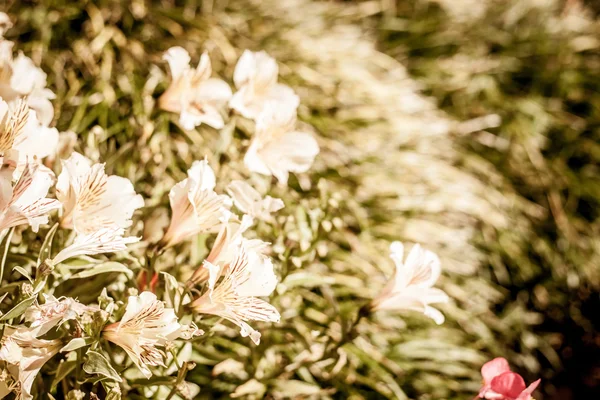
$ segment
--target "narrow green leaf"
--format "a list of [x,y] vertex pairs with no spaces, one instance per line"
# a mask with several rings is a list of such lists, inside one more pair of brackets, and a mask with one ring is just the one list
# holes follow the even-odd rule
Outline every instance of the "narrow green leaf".
[[74,361],[64,361],[60,363],[58,367],[51,387],[51,391],[55,389],[58,384],[75,369],[78,363],[75,359]]
[[23,268],[19,266],[15,266],[12,271],[16,271],[26,278],[33,284],[33,280],[30,276],[28,272]]
[[35,300],[35,296],[31,297],[24,300],[19,303],[4,315],[0,318],[0,321],[3,321],[11,319],[19,316],[23,314],[26,310]]
[[37,261],[37,266],[39,267],[43,261],[51,257],[51,250],[53,239],[60,223],[56,222],[53,226],[48,232],[40,249]]
[[5,266],[6,260],[10,246],[11,241],[14,230],[14,228],[11,228],[7,236],[6,237],[6,242],[3,255],[2,260],[0,267],[0,283],[2,282]]
[[133,278],[133,272],[126,266],[120,263],[116,262],[108,262],[104,263],[95,265],[90,268],[72,275],[70,278],[85,278],[93,276],[104,273],[116,272],[125,273],[129,278]]

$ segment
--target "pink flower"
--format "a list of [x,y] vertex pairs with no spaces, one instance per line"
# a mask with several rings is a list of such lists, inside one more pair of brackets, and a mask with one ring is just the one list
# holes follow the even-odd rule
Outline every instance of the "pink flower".
[[519,374],[512,372],[506,359],[499,357],[488,362],[482,367],[481,372],[484,381],[484,385],[480,391],[478,397],[483,399],[504,400],[531,400],[533,391],[537,388],[541,380],[539,379],[527,387],[524,380]]

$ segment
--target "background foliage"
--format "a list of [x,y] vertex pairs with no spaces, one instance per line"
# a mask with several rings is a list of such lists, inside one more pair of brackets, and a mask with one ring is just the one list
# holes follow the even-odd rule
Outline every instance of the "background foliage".
[[[228,327],[195,340],[192,359],[198,364],[185,378],[201,387],[200,398],[257,397],[370,398],[471,399],[480,387],[479,366],[493,356],[506,356],[527,378],[542,377],[543,399],[593,398],[598,395],[598,291],[600,284],[598,138],[600,96],[598,24],[592,6],[575,1],[425,1],[312,2],[307,0],[265,1],[44,1],[10,3],[5,9],[17,22],[8,35],[49,74],[49,86],[55,91],[56,127],[77,134],[76,150],[107,162],[107,173],[128,177],[147,201],[136,230],[147,236],[160,227],[168,208],[167,190],[182,178],[193,160],[208,156],[220,176],[239,177],[249,129],[240,121],[220,136],[208,127],[186,132],[177,129],[176,117],[153,109],[167,82],[162,53],[172,45],[182,45],[196,61],[203,50],[209,50],[217,75],[229,78],[242,49],[266,50],[281,62],[281,75],[302,97],[299,117],[316,128],[322,151],[310,175],[291,180],[289,190],[272,185],[271,194],[299,207],[285,208],[275,230],[265,226],[261,236],[279,248],[278,269],[282,281],[273,302],[283,315],[281,324],[262,328],[263,341],[257,348]],[[389,241],[397,239],[421,244],[441,254],[445,272],[440,285],[454,300],[442,309],[448,320],[441,328],[420,316],[382,314],[360,324],[355,340],[341,335],[359,307],[383,285],[393,268],[386,254]],[[185,276],[201,261],[207,247],[201,239],[165,255],[160,268]],[[125,277],[107,273],[63,288],[83,301],[94,301],[104,286],[116,285]],[[164,398],[175,382],[175,374],[154,379],[157,398]],[[135,384],[124,394],[129,398],[142,398]],[[45,369],[49,380],[59,361]],[[133,259],[123,261],[135,271],[139,267]],[[24,264],[16,256],[8,265]],[[30,240],[22,238],[23,253]]]

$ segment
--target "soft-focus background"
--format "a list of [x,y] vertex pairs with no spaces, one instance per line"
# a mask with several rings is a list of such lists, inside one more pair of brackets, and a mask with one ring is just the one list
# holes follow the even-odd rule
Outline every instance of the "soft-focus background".
[[[200,398],[262,397],[261,390],[238,389],[252,377],[261,382],[270,398],[351,398],[472,399],[480,385],[479,367],[490,358],[504,355],[528,381],[542,377],[538,400],[600,399],[600,23],[600,2],[589,0],[389,0],[356,2],[293,0],[120,1],[47,0],[4,2],[4,9],[16,22],[8,36],[49,74],[49,86],[57,93],[55,122],[60,131],[73,131],[89,157],[107,161],[107,172],[127,176],[148,200],[144,219],[166,212],[167,192],[174,182],[182,179],[191,161],[208,154],[224,168],[241,164],[240,148],[248,143],[242,132],[219,137],[209,128],[188,132],[178,130],[165,113],[154,112],[154,101],[169,81],[161,54],[172,45],[184,46],[196,61],[203,50],[209,50],[217,75],[229,78],[242,49],[266,50],[279,61],[282,78],[303,98],[299,118],[315,127],[322,150],[309,177],[291,180],[291,190],[277,189],[275,193],[299,207],[285,210],[290,217],[283,232],[264,232],[265,238],[289,249],[278,265],[282,281],[274,302],[283,315],[281,325],[263,329],[263,341],[258,348],[232,334],[211,336],[194,347],[197,366],[187,377],[201,387]],[[379,289],[394,269],[386,255],[390,240],[418,242],[440,254],[445,270],[439,284],[454,300],[442,309],[448,320],[440,328],[421,316],[383,314],[359,326],[361,335],[331,358],[320,353],[327,337],[337,338],[349,310]],[[92,301],[95,295],[82,286],[78,298]],[[172,260],[192,265],[196,260]]]

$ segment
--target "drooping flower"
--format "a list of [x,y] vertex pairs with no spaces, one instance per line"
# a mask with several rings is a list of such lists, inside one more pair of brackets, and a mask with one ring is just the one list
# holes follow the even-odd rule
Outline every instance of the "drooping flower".
[[17,398],[21,400],[27,400],[32,399],[31,390],[34,380],[42,366],[51,358],[58,353],[62,345],[60,339],[46,340],[36,338],[33,330],[23,327],[16,328],[5,326],[2,341],[2,346],[0,349],[0,360],[4,361],[8,364],[7,371],[18,384],[11,388],[17,393]]
[[153,376],[148,366],[164,366],[165,353],[157,348],[163,346],[169,341],[176,339],[180,334],[182,330],[173,309],[165,307],[163,302],[157,299],[156,294],[146,291],[137,296],[129,296],[125,313],[120,321],[106,326],[103,331],[104,338],[124,349],[146,378]]
[[0,231],[19,225],[29,224],[36,233],[40,225],[48,222],[48,213],[54,210],[61,208],[61,204],[57,200],[46,198],[49,189],[52,185],[54,180],[54,175],[51,170],[40,165],[29,163],[13,187],[11,184],[12,174],[9,169],[8,173],[0,173]]
[[44,295],[45,299],[45,304],[37,304],[29,308],[25,314],[25,320],[30,323],[30,328],[36,337],[42,336],[50,330],[66,321],[75,319],[86,311],[93,308],[82,304],[72,298],[66,297],[56,299],[53,295]]
[[138,242],[141,238],[137,237],[125,237],[124,229],[114,227],[112,228],[102,228],[95,232],[88,234],[81,234],[76,236],[74,242],[60,251],[50,262],[53,266],[71,258],[81,256],[86,256],[114,252],[123,251],[127,249],[127,245]]
[[223,220],[228,214],[228,210],[232,204],[231,199],[225,195],[219,195],[214,191],[216,180],[214,173],[207,160],[194,162],[188,172],[188,177],[174,186],[169,193],[169,197],[172,213],[171,222],[161,242],[162,248],[168,248],[196,234],[203,232],[212,232],[219,228]]
[[196,313],[216,315],[229,320],[241,328],[240,334],[244,337],[249,336],[255,344],[259,344],[261,335],[249,325],[247,321],[279,322],[280,318],[279,312],[272,305],[257,297],[270,296],[277,284],[277,279],[273,271],[273,265],[270,259],[262,257],[253,252],[247,253],[241,245],[238,252],[231,263],[222,268],[206,262],[205,263],[211,274],[209,281],[209,290],[191,303],[191,307]]
[[221,111],[233,94],[228,84],[218,78],[211,78],[212,69],[210,59],[207,53],[203,53],[196,69],[190,68],[190,57],[187,51],[181,47],[171,47],[163,57],[168,63],[171,71],[172,83],[159,99],[159,107],[167,111],[180,114],[180,123],[186,129],[191,129],[204,123],[216,129],[223,129],[224,123]]
[[102,229],[123,229],[128,227],[132,224],[131,217],[136,209],[143,207],[144,203],[142,196],[136,193],[132,183],[128,179],[113,175],[109,176],[105,173],[104,164],[92,164],[90,160],[78,153],[73,153],[70,158],[62,161],[63,169],[56,184],[57,197],[62,203],[65,211],[61,223],[63,227],[73,229],[79,234],[87,235],[92,234]]
[[36,66],[30,58],[21,53],[18,54],[16,58],[13,58],[12,51],[13,43],[9,41],[3,40],[0,44],[0,97],[6,101],[11,102],[20,98],[26,97],[29,107],[35,111],[37,118],[43,126],[48,126],[52,120],[54,115],[53,104],[49,101],[55,97],[54,93],[46,87],[46,81],[47,75],[41,69]]
[[443,303],[449,300],[448,296],[442,290],[432,287],[440,276],[441,268],[439,259],[433,252],[423,249],[417,244],[411,250],[405,262],[403,262],[404,248],[400,242],[393,242],[390,247],[392,259],[396,266],[395,276],[385,287],[381,293],[372,301],[370,306],[372,311],[383,310],[412,310],[422,312],[439,324],[444,323],[444,315],[439,311],[429,305],[433,303]]
[[276,61],[264,51],[256,52],[245,50],[238,61],[234,73],[234,82],[238,91],[234,94],[229,103],[230,107],[238,112],[243,116],[250,119],[255,119],[261,114],[268,102],[277,102],[283,107],[295,111],[299,104],[299,98],[289,86],[277,82],[279,70]]
[[481,372],[484,382],[484,384],[480,391],[478,397],[483,399],[506,400],[528,400],[533,399],[531,395],[539,384],[541,380],[539,379],[527,387],[522,377],[518,374],[511,371],[507,360],[501,357],[498,357],[488,362],[482,367]]
[[256,133],[244,158],[244,162],[250,171],[265,175],[274,175],[282,184],[286,184],[290,172],[307,172],[319,152],[319,146],[311,134],[294,130],[296,123],[296,111],[288,107],[282,107],[274,103],[269,103],[256,122]]
[[255,218],[267,221],[273,220],[271,214],[283,208],[285,203],[280,199],[271,197],[271,196],[262,197],[259,192],[247,183],[243,181],[235,180],[230,183],[227,188],[227,192],[231,197],[236,207],[245,214]]

